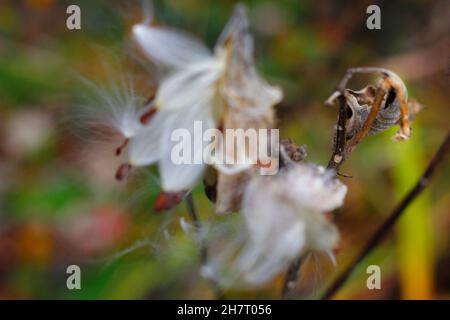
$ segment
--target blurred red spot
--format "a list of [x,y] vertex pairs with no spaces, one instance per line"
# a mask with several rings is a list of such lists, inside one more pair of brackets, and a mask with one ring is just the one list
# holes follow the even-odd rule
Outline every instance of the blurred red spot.
[[181,202],[183,198],[186,193],[185,191],[180,191],[182,192],[161,192],[156,199],[154,207],[155,212],[159,212],[169,210],[173,208]]
[[325,216],[327,220],[331,223],[334,223],[334,216],[332,212],[329,212],[325,213]]
[[84,214],[76,217],[70,221],[70,228],[64,228],[64,238],[68,241],[69,247],[73,250],[72,254],[78,253],[83,256],[90,256],[103,252],[107,249],[113,247],[118,244],[126,233],[129,223],[129,218],[124,212],[110,205],[106,205],[94,209],[88,214]]

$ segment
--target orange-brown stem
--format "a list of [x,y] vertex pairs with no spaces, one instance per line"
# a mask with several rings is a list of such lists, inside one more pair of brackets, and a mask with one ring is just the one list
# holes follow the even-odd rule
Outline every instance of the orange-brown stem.
[[377,90],[376,97],[369,114],[361,130],[357,132],[357,134],[348,142],[347,149],[347,154],[351,153],[356,146],[368,133],[379,112],[382,102],[386,92],[385,88],[379,88]]

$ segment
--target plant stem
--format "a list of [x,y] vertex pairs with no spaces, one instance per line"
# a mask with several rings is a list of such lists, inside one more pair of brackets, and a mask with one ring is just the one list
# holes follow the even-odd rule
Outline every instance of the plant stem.
[[302,264],[303,258],[302,256],[298,256],[290,265],[287,271],[286,277],[285,281],[283,285],[282,296],[283,299],[288,299],[292,291],[296,286],[300,269]]
[[[202,225],[197,212],[193,197],[190,191],[185,197],[185,201],[188,209],[188,212],[193,222],[196,233],[200,247],[200,251],[201,267],[203,268],[208,266],[208,247],[206,241],[204,237],[204,233]],[[221,289],[216,281],[211,278],[207,278],[213,290],[216,299],[223,299],[224,295]]]
[[[345,87],[351,76],[347,75],[343,81],[342,80],[337,89],[339,93],[338,99],[339,105],[339,112],[335,135],[333,152],[328,164],[327,168],[333,169],[338,173],[341,166],[345,160],[346,144],[346,101],[344,95]],[[285,298],[290,295],[291,291],[295,289],[299,271],[300,271],[302,258],[299,257],[291,263],[286,274],[283,286],[282,297]]]
[[335,136],[334,147],[332,155],[330,159],[327,167],[333,169],[338,172],[345,159],[346,143],[346,101],[344,95],[343,88],[338,98],[339,104],[339,112],[338,119]]
[[335,136],[333,152],[328,164],[328,168],[334,169],[337,173],[347,157],[361,140],[367,135],[378,113],[384,94],[384,89],[379,87],[378,91],[377,98],[362,129],[347,143],[346,138],[346,120],[347,122],[345,91],[350,80],[355,74],[361,74],[380,73],[387,76],[393,73],[387,69],[370,67],[349,68],[336,89],[337,98],[339,103],[339,113]]
[[450,148],[450,130],[445,139],[437,151],[428,165],[427,168],[419,180],[416,184],[403,199],[392,212],[387,219],[378,229],[357,257],[331,285],[326,291],[322,298],[322,300],[330,299],[342,286],[357,266],[381,241],[392,228],[395,223],[411,202],[418,197],[423,190],[428,186],[430,179],[436,171],[438,167],[443,161]]

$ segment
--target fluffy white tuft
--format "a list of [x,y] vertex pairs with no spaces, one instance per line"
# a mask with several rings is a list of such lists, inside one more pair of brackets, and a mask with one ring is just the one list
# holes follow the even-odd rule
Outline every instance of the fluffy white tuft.
[[224,270],[222,284],[230,286],[239,286],[244,284],[254,286],[263,284],[285,269],[292,260],[301,255],[311,251],[324,252],[330,254],[337,244],[339,236],[336,226],[327,219],[326,213],[342,205],[347,189],[341,182],[332,177],[330,173],[320,166],[303,164],[296,164],[284,169],[275,176],[254,176],[245,190],[243,202],[243,213],[244,225],[241,233],[247,235],[245,241],[225,250],[227,256],[222,252],[218,252],[212,256],[212,264],[217,270]]
[[183,68],[192,63],[199,62],[206,58],[211,57],[211,53],[207,47],[203,45],[200,41],[181,31],[165,27],[150,26],[143,24],[137,24],[133,26],[133,36],[135,40],[147,56],[157,64],[167,67],[176,69]]

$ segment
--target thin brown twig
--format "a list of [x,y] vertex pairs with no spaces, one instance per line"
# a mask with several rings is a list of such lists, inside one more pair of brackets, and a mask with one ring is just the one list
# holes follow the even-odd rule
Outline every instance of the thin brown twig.
[[290,265],[287,271],[286,277],[285,281],[283,285],[282,296],[283,299],[288,299],[292,291],[296,286],[303,259],[303,256],[298,256]]
[[335,137],[335,141],[332,155],[330,159],[327,167],[333,169],[337,172],[339,172],[340,167],[343,163],[345,159],[346,143],[346,101],[344,95],[343,89],[338,88],[340,94],[338,98],[339,106],[339,112],[336,130]]
[[360,67],[356,68],[349,68],[336,89],[338,95],[339,113],[335,136],[335,140],[333,152],[328,164],[328,168],[333,168],[338,174],[340,168],[349,154],[351,153],[356,146],[368,133],[376,117],[382,102],[382,98],[384,95],[383,88],[379,88],[380,92],[376,95],[377,99],[374,104],[362,129],[347,143],[346,138],[346,122],[347,118],[346,113],[346,107],[345,91],[350,80],[355,74],[361,74],[380,73],[384,75],[388,75],[392,72],[384,68],[372,67]]
[[[344,160],[346,149],[346,101],[344,95],[346,85],[350,78],[350,77],[348,72],[337,88],[338,93],[339,113],[335,136],[333,152],[328,164],[328,168],[334,169],[337,173]],[[298,277],[301,267],[302,257],[300,256],[290,264],[283,283],[282,292],[282,298],[285,299],[290,296],[293,290],[295,290]]]
[[[188,210],[188,212],[193,222],[197,237],[200,244],[200,255],[201,267],[208,267],[208,247],[206,241],[204,237],[204,231],[199,217],[196,208],[193,197],[191,191],[185,196],[185,200]],[[214,295],[216,299],[224,299],[224,294],[217,282],[213,278],[208,278],[208,282],[209,282],[212,288]]]
[[431,178],[440,164],[442,163],[446,155],[450,149],[450,130],[446,137],[428,165],[427,168],[419,180],[416,184],[403,199],[392,212],[387,219],[378,229],[357,257],[341,274],[324,293],[322,300],[330,299],[342,286],[361,261],[378,245],[392,228],[398,219],[411,202],[413,202],[428,185]]
[[[354,69],[348,69],[346,73],[336,89],[339,106],[339,112],[335,135],[333,150],[330,160],[329,160],[327,168],[336,170],[335,171],[338,175],[339,170],[345,159],[347,154],[346,139],[346,122],[347,118],[346,113],[346,107],[345,90],[348,82],[352,77],[354,73],[362,72],[357,68]],[[288,297],[295,288],[301,266],[302,257],[299,257],[290,264],[283,283],[282,296],[284,298]]]

